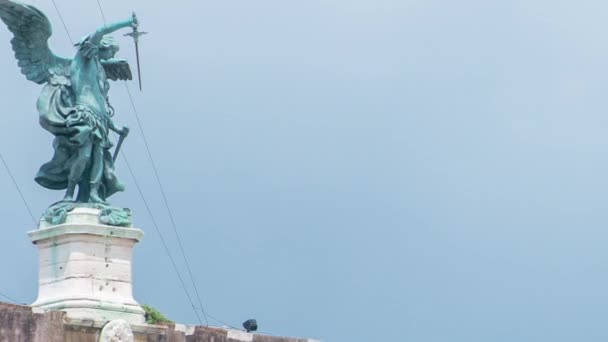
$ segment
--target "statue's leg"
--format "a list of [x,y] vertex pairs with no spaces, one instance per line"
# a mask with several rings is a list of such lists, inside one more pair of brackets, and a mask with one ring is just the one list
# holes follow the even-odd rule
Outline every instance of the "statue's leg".
[[67,190],[64,196],[63,201],[73,201],[74,197],[75,190],[76,186],[77,183],[71,179],[68,179],[68,183]]
[[76,201],[79,202],[85,203],[89,201],[90,195],[90,184],[88,180],[89,178],[88,174],[88,170],[85,170],[85,172],[82,177],[81,181],[78,184],[78,194],[76,197]]
[[90,175],[90,201],[97,203],[104,202],[99,193],[99,188],[101,180],[103,173],[103,148],[97,144],[94,144],[92,150],[92,163]]
[[68,185],[64,200],[69,201],[73,201],[76,186],[80,181],[89,161],[90,161],[92,150],[92,142],[89,140],[81,146],[80,146],[77,153],[77,157],[71,167],[70,172],[68,178]]

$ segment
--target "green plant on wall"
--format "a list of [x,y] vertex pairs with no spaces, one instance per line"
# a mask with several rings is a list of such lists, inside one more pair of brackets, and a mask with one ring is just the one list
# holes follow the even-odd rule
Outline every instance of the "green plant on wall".
[[142,306],[145,312],[146,323],[149,324],[171,323],[173,322],[167,318],[161,313],[156,309],[148,305],[144,304]]

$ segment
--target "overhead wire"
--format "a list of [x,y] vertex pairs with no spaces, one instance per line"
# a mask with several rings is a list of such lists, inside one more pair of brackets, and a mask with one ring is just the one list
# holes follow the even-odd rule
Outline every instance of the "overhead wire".
[[108,25],[107,24],[106,18],[101,4],[100,0],[96,0],[102,17],[103,23],[104,21],[104,26]]
[[[143,201],[157,231],[167,254],[169,256],[183,288],[192,306],[195,311],[200,324],[203,324],[196,308],[187,289],[175,262],[172,256],[164,238],[153,216],[150,208],[145,199],[143,192],[140,187],[124,153],[122,155],[135,182],[139,193]],[[148,153],[149,153],[148,145],[142,128],[132,96],[128,88],[127,81],[125,84],[133,110],[137,119],[138,125],[144,139]],[[100,0],[96,0],[105,27],[108,24]],[[202,311],[208,326],[207,318],[203,309]],[[199,297],[197,288],[194,289],[197,293],[197,298]],[[201,305],[199,298],[199,305]]]
[[[134,173],[124,151],[121,154],[129,172],[133,179],[140,196],[156,230],[159,235],[165,251],[170,260],[182,287],[192,307],[195,311],[199,323],[202,324],[197,308],[200,309],[205,319],[206,325],[209,326],[208,317],[216,321],[234,329],[239,329],[212,316],[205,311],[188,259],[183,246],[182,240],[179,234],[175,220],[167,198],[166,193],[148,143],[135,103],[127,82],[125,82],[125,86],[132,109],[145,146],[148,158],[151,164],[157,182],[174,232],[190,279],[196,295],[199,306],[195,306],[175,261],[162,234],[154,216]],[[52,1],[63,25],[69,40],[74,44],[59,9],[54,0]],[[105,14],[100,0],[96,1],[105,26],[107,24]]]
[[165,239],[159,227],[151,209],[138,182],[136,177],[125,153],[121,150],[121,154],[129,172],[132,178],[148,214],[156,231],[160,238],[164,249],[166,253],[169,258],[178,278],[183,289],[191,305],[194,310],[200,325],[203,324],[201,320],[195,305],[189,293],[175,261],[171,254]]
[[224,325],[225,326],[229,327],[236,330],[242,330],[234,326],[219,319],[215,317],[210,314],[207,314],[207,316],[215,321],[220,323]]
[[[190,278],[192,285],[194,289],[199,306],[205,320],[207,327],[209,324],[208,319],[197,287],[194,278],[188,259],[185,252],[181,238],[177,230],[175,220],[172,212],[168,203],[167,197],[151,152],[140,118],[127,82],[125,81],[124,83],[132,109],[146,149],[148,157],[155,175],[156,180],[159,186],[163,200],[169,216],[174,232]],[[96,0],[100,12],[105,25],[107,25],[106,19],[101,2],[100,0]],[[143,192],[140,192],[141,195],[143,200]]]
[[23,194],[7,163],[2,154],[1,152],[0,154],[0,159],[4,166],[9,176],[24,204],[35,226],[37,225],[37,222],[35,217],[28,203]]
[[149,145],[142,123],[131,92],[128,84],[125,80],[124,84],[132,109],[134,115],[146,149],[147,155],[160,190],[161,196],[170,220],[172,228],[174,232],[193,288],[201,311],[205,319],[207,327],[209,326],[208,317],[224,325],[234,329],[241,330],[225,322],[214,317],[208,313],[205,310],[200,296],[187,255],[183,246],[182,240],[178,231],[176,222],[172,211],[170,207],[168,199]]
[[[197,317],[199,324],[203,324],[195,305],[189,293],[175,261],[162,234],[154,217],[137,179],[124,152],[121,152],[122,156],[133,179],[137,189],[155,228],[160,238],[166,253],[170,260],[185,293]],[[64,27],[68,39],[74,44],[66,24],[57,5],[54,0],[51,0]],[[105,16],[99,0],[97,2],[105,26],[106,25]]]
[[74,45],[74,42],[70,34],[66,24],[56,3],[55,0],[51,0],[60,19],[60,21],[61,21],[65,31],[72,45]]
[[130,90],[128,85],[125,81],[125,87],[132,106],[133,112],[145,146],[149,160],[152,166],[153,171],[163,199],[164,204],[166,209],[182,255],[193,287],[195,292],[200,309],[205,319],[207,327],[209,325],[206,312],[205,310],[197,287],[194,278],[181,238],[178,232],[174,217],[171,209],[169,205],[165,190],[160,178],[157,167],[156,167],[141,121]]
[[0,297],[2,297],[12,302],[13,303],[23,305],[25,305],[25,303],[22,303],[18,301],[11,297],[0,292]]

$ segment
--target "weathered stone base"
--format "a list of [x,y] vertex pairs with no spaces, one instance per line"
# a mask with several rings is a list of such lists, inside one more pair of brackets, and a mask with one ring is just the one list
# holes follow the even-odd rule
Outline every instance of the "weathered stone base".
[[39,229],[27,233],[32,241],[38,247],[40,264],[38,298],[32,305],[47,311],[65,311],[69,318],[105,321],[123,319],[132,324],[141,324],[145,321],[144,311],[134,299],[132,294],[131,263],[133,246],[144,236],[140,229],[105,225],[100,222],[101,209],[77,207],[68,212],[64,223],[55,225],[43,220]]
[[[101,331],[106,322],[82,319],[69,319],[64,312],[57,312],[35,313],[41,310],[32,307],[0,303],[0,342],[98,342]],[[134,342],[270,342],[319,342],[308,339],[281,337],[247,333],[243,331],[212,327],[174,325],[160,325],[132,324],[131,328],[134,336]]]

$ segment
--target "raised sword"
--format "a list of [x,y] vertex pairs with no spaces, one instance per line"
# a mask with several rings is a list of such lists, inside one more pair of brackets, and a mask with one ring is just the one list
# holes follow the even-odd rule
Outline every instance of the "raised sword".
[[142,82],[140,65],[139,42],[139,37],[145,34],[147,34],[147,32],[140,32],[138,29],[139,23],[136,16],[135,12],[133,12],[133,18],[134,23],[132,27],[133,27],[133,32],[125,34],[125,36],[129,36],[133,38],[134,39],[136,54],[137,67],[139,86],[141,92],[142,90]]

